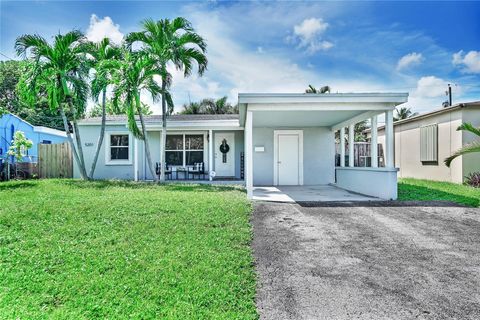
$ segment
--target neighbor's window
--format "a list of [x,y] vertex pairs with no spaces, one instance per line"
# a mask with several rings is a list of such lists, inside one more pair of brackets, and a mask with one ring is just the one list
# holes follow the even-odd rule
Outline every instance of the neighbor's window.
[[429,125],[420,127],[420,161],[427,164],[430,163],[434,163],[438,162],[438,128],[437,124],[433,124]]
[[177,135],[167,135],[166,144],[166,161],[167,165],[183,166],[188,165],[193,165],[204,161],[204,136],[201,134],[179,134]]
[[127,134],[111,134],[110,137],[110,159],[111,161],[122,160],[129,160],[129,135]]

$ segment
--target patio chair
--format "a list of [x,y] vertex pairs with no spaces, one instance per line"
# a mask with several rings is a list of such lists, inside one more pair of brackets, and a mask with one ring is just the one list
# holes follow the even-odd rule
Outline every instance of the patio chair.
[[[172,178],[172,171],[166,163],[165,168],[165,179],[167,180],[171,180]],[[155,169],[156,173],[160,178],[161,172],[161,164],[158,162],[156,162]]]
[[200,180],[202,176],[202,179],[205,179],[205,167],[204,162],[199,162],[201,163],[194,163],[193,167],[192,168],[188,168],[188,176],[192,175],[192,180],[195,180],[196,175],[197,176],[199,181]]

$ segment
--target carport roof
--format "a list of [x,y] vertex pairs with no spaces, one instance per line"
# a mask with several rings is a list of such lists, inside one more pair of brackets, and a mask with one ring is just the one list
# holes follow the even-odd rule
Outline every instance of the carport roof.
[[376,113],[380,113],[388,110],[392,110],[398,105],[407,102],[408,98],[408,93],[402,93],[388,92],[384,93],[376,92],[368,93],[329,93],[323,94],[301,93],[239,93],[238,98],[239,103],[240,123],[241,127],[245,125],[246,111],[265,112],[279,111],[286,112],[283,118],[293,111],[297,112],[302,111],[326,111],[332,115],[339,111],[344,111],[344,117],[343,121],[339,121],[340,119],[333,120],[329,123],[333,127],[354,118],[359,121],[362,118],[366,118]]

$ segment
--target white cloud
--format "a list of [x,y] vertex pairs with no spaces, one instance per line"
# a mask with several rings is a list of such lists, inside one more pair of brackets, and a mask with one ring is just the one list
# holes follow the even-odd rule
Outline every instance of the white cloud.
[[461,70],[466,73],[480,73],[480,51],[470,51],[465,55],[463,51],[464,50],[462,50],[452,55],[454,56],[453,57],[452,62],[454,65],[459,65],[465,67]]
[[113,43],[120,44],[122,41],[124,36],[120,29],[119,25],[114,23],[111,18],[107,16],[101,19],[96,14],[92,14],[90,18],[90,22],[89,26],[87,30],[86,36],[90,41],[97,42],[101,41],[103,38],[108,37]]
[[448,82],[440,78],[433,76],[426,76],[420,78],[417,83],[417,87],[413,95],[417,97],[428,98],[434,98],[438,97],[445,96],[445,92],[448,86]]
[[403,69],[405,69],[411,66],[420,64],[424,59],[424,58],[421,53],[412,52],[400,58],[397,64],[397,70],[399,71]]
[[298,48],[306,48],[306,52],[309,54],[312,54],[318,51],[323,50],[327,50],[333,47],[333,43],[325,40],[322,40],[321,35],[326,31],[329,26],[328,22],[324,22],[322,18],[310,18],[302,21],[299,25],[295,25],[293,29],[294,36],[287,37],[287,42],[295,42],[297,39],[299,42]]

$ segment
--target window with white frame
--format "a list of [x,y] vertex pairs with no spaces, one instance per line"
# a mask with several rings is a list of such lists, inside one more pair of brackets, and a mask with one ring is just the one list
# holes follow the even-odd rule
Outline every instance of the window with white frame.
[[166,138],[166,163],[170,166],[189,166],[198,163],[204,162],[204,134],[169,134]]
[[131,141],[129,133],[108,133],[107,141],[106,158],[106,162],[109,164],[129,164],[131,161],[131,156],[130,147]]

